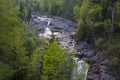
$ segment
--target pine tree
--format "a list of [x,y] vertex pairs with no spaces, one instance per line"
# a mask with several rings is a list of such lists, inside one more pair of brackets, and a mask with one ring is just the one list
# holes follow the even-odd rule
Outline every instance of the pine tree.
[[[28,56],[27,58],[26,53],[27,51],[25,50],[24,43],[26,39],[26,28],[24,24],[18,17],[18,11],[17,6],[14,0],[9,0],[11,1],[5,0],[0,2],[0,13],[1,11],[0,15],[1,19],[0,17],[0,38],[1,36],[0,41],[0,61],[4,64],[9,66],[7,67],[11,67],[9,68],[14,72],[11,76],[10,78],[19,80],[21,79],[23,80],[26,72],[25,71],[27,67]],[[9,6],[8,4],[9,2]]]
[[43,74],[42,77],[41,75],[42,80],[68,80],[70,79],[66,76],[67,74],[66,73],[66,69],[65,71],[66,67],[67,59],[63,53],[63,50],[58,46],[56,41],[54,41],[51,45],[47,51],[44,56],[43,65],[43,72],[42,70]]

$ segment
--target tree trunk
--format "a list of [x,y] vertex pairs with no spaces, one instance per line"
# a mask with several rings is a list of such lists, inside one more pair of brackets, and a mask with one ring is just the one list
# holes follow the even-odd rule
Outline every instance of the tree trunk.
[[115,15],[114,17],[115,9],[115,8],[116,7],[112,6],[112,10],[111,17],[111,23],[110,32],[109,41],[112,41],[113,35],[113,33],[114,29],[113,31],[114,27],[114,19]]
[[94,46],[95,44],[95,32],[93,28],[91,28],[92,38],[92,42]]

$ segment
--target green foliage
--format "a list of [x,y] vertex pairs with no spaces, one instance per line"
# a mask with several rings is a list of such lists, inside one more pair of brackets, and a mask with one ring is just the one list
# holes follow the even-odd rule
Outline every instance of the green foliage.
[[74,17],[76,20],[77,22],[79,20],[80,16],[80,8],[77,4],[77,6],[75,6],[73,10],[74,16]]
[[[33,61],[35,58],[36,57],[31,57],[32,55],[36,53],[37,55],[39,52],[38,47],[40,50],[40,43],[41,45],[43,48],[44,46],[42,42],[41,44],[39,40],[39,38],[28,36],[27,30],[25,25],[23,21],[20,21],[22,20],[18,18],[18,8],[14,1],[15,0],[6,1],[8,0],[4,0],[0,2],[0,20],[0,38],[0,69],[0,80],[25,80],[29,78],[27,76],[29,72],[29,67],[32,62],[35,63],[37,62],[37,60]],[[40,56],[37,56],[36,59],[41,58]],[[37,66],[36,69],[38,69]],[[32,69],[32,64],[31,67]],[[8,4],[9,2],[9,6]]]
[[[109,2],[110,1],[105,1],[105,3],[107,6],[107,7],[104,5],[103,4],[104,0],[103,2],[98,0],[99,1],[89,0],[91,1],[87,0],[83,0],[85,1],[82,1],[82,5],[80,6],[76,5],[78,6],[74,7],[74,11],[73,9],[75,16],[75,18],[79,26],[78,27],[77,33],[79,33],[79,35],[86,35],[86,37],[83,37],[84,39],[88,41],[92,41],[94,43],[97,38],[98,40],[100,36],[100,38],[102,37],[106,39],[110,39],[111,35],[112,33],[113,35],[112,23],[114,28],[115,25],[113,22],[117,23],[116,24],[117,26],[119,23],[118,21],[118,24],[116,21],[118,20],[111,22],[115,19],[111,19],[112,14],[109,12],[112,11],[112,6],[111,1]],[[85,25],[79,25],[81,22],[80,23],[81,19],[83,20],[84,24]],[[83,27],[85,27],[84,31],[83,32]],[[114,3],[118,5],[118,2]],[[118,17],[114,18],[117,19],[117,18]],[[118,10],[115,12],[116,13]],[[76,35],[78,36],[78,34]],[[78,38],[80,37],[76,37]],[[100,2],[102,3],[99,3]]]
[[65,71],[66,71],[66,67],[67,59],[64,54],[63,50],[59,47],[56,41],[54,41],[48,49],[44,56],[43,65],[43,69],[42,73],[43,71],[42,80],[69,80],[69,76],[68,78],[67,75]]
[[22,19],[23,21],[28,22],[30,21],[32,11],[30,10],[32,10],[31,7],[32,6],[29,1],[30,0],[23,1],[25,0],[20,0],[19,3],[17,3],[19,6],[19,12],[18,17]]
[[41,59],[42,56],[39,48],[36,48],[38,49],[34,49],[36,50],[34,51],[31,59],[32,59],[31,63],[32,67],[36,69],[36,67],[40,66],[39,63],[41,62],[42,58]]
[[78,26],[76,37],[78,41],[82,40],[84,36],[85,29],[85,25],[83,20],[81,18],[78,23],[79,28]]
[[94,19],[95,16],[97,19],[101,19],[102,17],[101,18],[102,15],[101,10],[102,12],[102,7],[99,5],[93,5],[95,6],[91,6],[91,7],[88,13],[89,13],[89,15]]
[[14,71],[12,70],[11,69],[9,65],[3,64],[1,61],[0,63],[0,80],[6,80],[11,79],[11,78],[13,75]]
[[116,2],[116,6],[115,4],[116,10],[116,17],[117,15],[116,20],[116,24],[120,30],[120,21],[119,23],[120,19],[119,16],[120,18],[120,2]]
[[57,15],[58,8],[57,4],[53,4],[51,5],[50,6],[49,11],[51,15]]
[[89,8],[89,4],[90,4],[89,0],[84,0],[82,3],[82,5],[80,9],[80,14],[82,18],[85,18],[87,16]]
[[41,73],[42,63],[42,54],[40,50],[40,48],[36,48],[33,53],[31,57],[29,66],[28,71],[26,78],[26,80],[32,79],[36,80],[40,80]]
[[19,1],[17,0],[20,7],[20,11],[19,16],[21,19],[26,20],[27,18],[27,14],[29,13],[29,9],[31,9],[31,12],[37,14],[42,14],[55,15],[65,17],[71,19],[73,19],[73,9],[75,5],[81,5],[82,0],[48,0],[50,1],[42,0],[21,0]]

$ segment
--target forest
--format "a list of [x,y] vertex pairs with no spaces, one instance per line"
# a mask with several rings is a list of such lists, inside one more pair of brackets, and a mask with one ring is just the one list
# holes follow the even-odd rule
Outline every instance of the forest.
[[[79,42],[83,41],[90,45],[92,49],[99,52],[100,54],[99,56],[100,60],[109,60],[106,65],[107,65],[107,69],[114,78],[105,79],[107,80],[120,80],[120,1],[118,0],[0,0],[0,80],[75,80],[71,79],[73,70],[76,65],[73,59],[74,55],[73,54],[75,53],[68,52],[70,51],[64,49],[58,44],[56,39],[55,39],[53,35],[51,40],[47,40],[47,43],[45,38],[40,38],[34,34],[35,33],[30,32],[28,27],[30,24],[31,19],[31,15],[48,15],[60,17],[68,19],[76,23],[77,25],[77,29],[75,33],[75,39],[76,43],[81,43]],[[95,79],[90,79],[88,75],[88,77],[86,80],[97,80]],[[96,79],[99,80],[104,80],[104,79]],[[84,79],[80,79],[78,80],[82,80]]]

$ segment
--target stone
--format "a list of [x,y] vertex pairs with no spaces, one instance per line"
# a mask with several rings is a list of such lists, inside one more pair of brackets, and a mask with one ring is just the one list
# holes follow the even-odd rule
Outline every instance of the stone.
[[103,61],[102,60],[101,65],[105,65],[109,63],[109,60],[108,59]]
[[96,74],[93,74],[92,76],[92,80],[101,80],[99,79],[100,77],[100,76]]
[[94,51],[92,50],[90,51],[84,52],[84,56],[85,54],[87,58],[93,57],[94,55]]
[[110,76],[108,74],[102,73],[101,76],[101,80],[110,80]]

